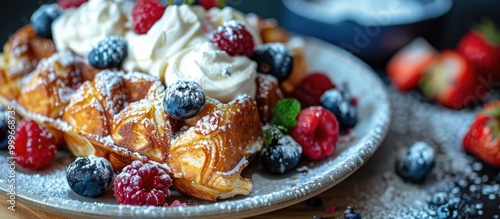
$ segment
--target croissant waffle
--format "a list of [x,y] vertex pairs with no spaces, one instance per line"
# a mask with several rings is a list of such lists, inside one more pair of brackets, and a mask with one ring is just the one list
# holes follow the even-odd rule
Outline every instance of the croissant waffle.
[[0,94],[3,98],[2,101],[4,105],[9,101],[15,100],[20,95],[21,83],[22,78],[34,70],[40,60],[50,56],[56,52],[56,48],[53,42],[49,39],[45,39],[37,36],[30,24],[17,31],[12,35],[4,46],[4,53],[0,53]]
[[[119,72],[104,71],[96,75],[92,82],[85,82],[73,97],[62,118],[72,127],[71,131],[65,133],[65,139],[72,152],[79,156],[94,154],[108,158],[114,167],[118,169],[134,160],[139,160],[162,164],[174,178],[174,187],[182,193],[190,196],[212,201],[222,198],[228,198],[240,194],[248,194],[252,188],[251,180],[240,177],[241,172],[248,163],[247,158],[260,149],[262,142],[262,132],[256,104],[252,98],[246,96],[225,105],[214,99],[208,98],[207,103],[199,115],[182,123],[169,117],[162,108],[163,87],[157,79],[151,76],[136,73],[126,74]],[[144,92],[139,94],[130,87],[142,87]],[[143,100],[134,101],[133,96]]]

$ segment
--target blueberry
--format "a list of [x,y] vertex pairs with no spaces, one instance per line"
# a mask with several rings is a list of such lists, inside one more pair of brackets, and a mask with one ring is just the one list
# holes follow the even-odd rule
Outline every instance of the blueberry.
[[293,58],[292,53],[288,47],[284,44],[280,43],[270,43],[268,44],[264,44],[257,47],[253,56],[252,59],[258,64],[257,71],[261,73],[270,74],[274,76],[281,82],[285,80],[290,76],[293,69]]
[[271,173],[282,174],[292,169],[298,165],[302,152],[302,148],[292,137],[288,135],[284,135],[274,144],[268,147],[263,148],[260,155],[261,160],[264,167],[266,169]]
[[113,174],[113,170],[111,165],[109,161],[104,158],[99,157],[92,155],[88,157],[79,157],[72,163],[68,167],[66,173],[67,182],[72,190],[79,195],[87,197],[96,197],[103,194],[112,182]]
[[455,206],[448,204],[443,204],[445,205],[441,205],[437,210],[437,213],[438,219],[456,219],[458,216],[458,212]]
[[0,149],[4,149],[8,147],[8,118],[6,113],[2,105],[0,105]]
[[399,158],[396,163],[396,169],[398,174],[402,177],[411,181],[416,182],[421,182],[432,169],[434,166],[434,161],[435,153],[433,148],[424,142],[417,142],[411,146],[406,154],[403,158]]
[[346,210],[344,212],[344,219],[361,219],[361,215],[357,212],[350,206],[348,206]]
[[128,52],[128,47],[127,43],[123,38],[116,36],[111,36],[98,43],[88,54],[88,60],[91,65],[96,68],[113,68],[120,67],[123,62],[127,56]]
[[175,119],[182,120],[188,119],[193,117],[200,113],[204,107],[206,102],[206,98],[205,93],[203,89],[198,83],[191,81],[178,81],[168,86],[166,92],[163,102],[163,106],[168,115]]
[[433,194],[431,203],[435,205],[435,206],[439,206],[444,204],[447,203],[448,198],[447,193],[443,192],[439,192],[434,194]]
[[352,99],[353,99],[348,91],[335,88],[332,88],[324,93],[320,98],[321,107],[322,106],[332,112],[338,120],[339,124],[341,130],[345,130],[353,127],[357,124],[358,118],[357,106],[353,103]]
[[44,4],[35,11],[32,15],[30,20],[33,28],[37,35],[44,38],[52,38],[52,29],[51,27],[54,20],[59,17],[62,13],[56,4]]

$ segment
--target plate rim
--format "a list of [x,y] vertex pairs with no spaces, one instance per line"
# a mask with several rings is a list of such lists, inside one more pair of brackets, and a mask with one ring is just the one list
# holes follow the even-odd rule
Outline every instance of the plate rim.
[[[318,47],[322,47],[336,55],[341,61],[355,63],[362,71],[358,72],[363,75],[365,79],[370,80],[370,84],[376,84],[379,101],[378,100],[372,117],[379,117],[375,121],[371,130],[362,138],[368,138],[363,140],[360,144],[369,144],[369,142],[373,142],[369,151],[359,156],[351,156],[339,163],[339,166],[346,166],[337,175],[328,176],[336,170],[331,169],[316,180],[307,182],[308,185],[313,185],[309,192],[298,197],[287,197],[287,199],[272,200],[269,202],[267,196],[271,197],[272,193],[253,198],[263,200],[258,203],[244,204],[250,201],[246,199],[242,199],[231,201],[226,201],[216,202],[205,205],[191,206],[171,208],[148,206],[132,206],[100,203],[96,203],[97,207],[92,205],[92,211],[85,211],[85,205],[80,209],[73,209],[74,206],[62,205],[58,202],[67,200],[59,200],[62,198],[46,198],[42,200],[28,197],[30,194],[18,194],[16,199],[23,202],[22,204],[28,207],[33,207],[45,210],[56,210],[55,214],[68,216],[85,217],[85,218],[92,217],[97,218],[102,217],[117,216],[123,218],[155,218],[159,217],[168,218],[190,217],[191,218],[216,218],[221,216],[228,217],[236,216],[239,217],[249,217],[263,214],[290,206],[317,195],[333,187],[344,180],[359,169],[373,155],[385,138],[388,132],[390,126],[392,113],[387,88],[371,67],[352,54],[334,45],[315,38],[304,36],[300,36],[304,41],[306,46],[312,44]],[[301,194],[300,191],[293,192],[293,190],[300,190],[299,185],[290,189],[290,194]],[[4,187],[0,186],[0,190],[4,191]]]

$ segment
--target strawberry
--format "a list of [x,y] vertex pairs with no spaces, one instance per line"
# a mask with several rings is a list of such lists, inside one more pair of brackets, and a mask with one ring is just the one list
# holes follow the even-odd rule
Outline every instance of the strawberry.
[[417,87],[426,69],[432,61],[437,56],[437,52],[424,38],[417,38],[394,55],[389,62],[387,66],[387,74],[392,83],[395,88],[401,91],[407,91]]
[[133,7],[132,12],[132,23],[134,31],[138,34],[143,34],[147,33],[152,26],[161,18],[166,8],[159,0],[138,0]]
[[89,0],[57,0],[57,5],[62,9],[77,8],[83,4],[84,3],[88,1]]
[[459,53],[463,55],[466,60],[475,68],[476,72],[491,84],[496,81],[497,87],[500,80],[500,31],[496,28],[492,22],[484,22],[480,27],[464,35],[460,41],[457,49]]
[[479,80],[472,67],[461,55],[454,51],[448,50],[442,52],[428,67],[419,85],[423,95],[430,99],[434,100],[445,107],[453,109],[459,109],[479,104],[480,101],[483,100],[488,92],[487,87]]
[[463,145],[465,150],[478,157],[487,163],[500,168],[500,106],[499,108],[500,101],[490,103],[485,106],[482,112],[478,113],[463,140]]

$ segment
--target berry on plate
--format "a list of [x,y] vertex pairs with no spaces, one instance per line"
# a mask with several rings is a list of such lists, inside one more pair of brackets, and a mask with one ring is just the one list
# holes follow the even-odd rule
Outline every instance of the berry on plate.
[[477,114],[463,140],[463,145],[466,151],[478,157],[487,163],[493,166],[500,167],[500,101],[488,103],[484,108],[483,111]]
[[62,12],[59,9],[56,4],[45,4],[41,6],[32,14],[30,21],[33,28],[37,35],[44,38],[52,38],[52,30],[51,26],[54,20],[60,16]]
[[138,0],[135,4],[132,9],[132,23],[134,31],[138,34],[143,34],[147,33],[152,26],[161,18],[166,8],[159,0]]
[[55,158],[57,151],[57,147],[55,139],[48,129],[31,120],[23,119],[20,124],[16,132],[15,139],[15,146],[14,150],[17,164],[29,170],[39,170],[49,165]]
[[442,52],[430,65],[420,82],[420,88],[424,96],[429,99],[437,101],[440,104],[445,107],[453,109],[459,109],[472,106],[477,105],[484,99],[488,92],[487,85],[483,84],[478,78],[472,67],[461,55],[454,51],[448,50]]
[[320,98],[323,94],[325,92],[330,89],[335,88],[335,85],[331,81],[324,73],[317,72],[308,75],[301,80],[295,87],[291,95],[298,100],[303,108],[306,108],[312,106],[320,106]]
[[102,195],[112,182],[113,174],[113,170],[110,162],[104,158],[91,155],[87,157],[81,157],[77,158],[74,162],[69,165],[66,172],[66,178],[69,185],[72,190],[79,195],[86,197],[96,197]]
[[88,55],[88,60],[91,65],[96,68],[115,68],[120,66],[127,56],[128,52],[127,43],[123,38],[116,36],[112,36],[106,38],[102,41],[98,43],[96,47],[91,50]]
[[57,0],[57,5],[62,9],[76,8],[80,7],[83,3],[90,1],[88,0]]
[[208,10],[215,7],[222,8],[226,5],[226,1],[224,0],[196,0],[196,4],[198,4],[202,6],[207,10]]
[[291,136],[287,135],[282,135],[280,136],[276,136],[275,140],[268,146],[263,148],[260,155],[261,160],[263,165],[265,169],[272,173],[282,174],[296,167],[299,162],[302,152],[302,148]]
[[193,81],[184,81],[180,80],[168,86],[164,97],[163,104],[164,109],[168,115],[175,119],[179,120],[183,120],[191,118],[199,114],[204,107],[206,102],[206,98],[205,93],[202,87],[197,83]]
[[393,86],[400,91],[407,91],[417,87],[426,69],[437,55],[437,51],[423,38],[417,38],[394,55],[389,62],[387,66],[387,74]]
[[357,108],[356,104],[352,101],[353,99],[348,91],[334,88],[327,91],[322,95],[320,99],[321,105],[326,109],[332,112],[338,120],[340,129],[343,130],[354,127],[358,121],[358,117]]
[[212,41],[222,50],[226,51],[229,55],[233,56],[238,55],[244,55],[251,58],[254,53],[254,43],[252,35],[247,31],[245,27],[241,22],[234,20],[230,20],[225,22],[214,31]]
[[170,194],[169,188],[172,184],[172,179],[164,170],[157,166],[149,163],[144,164],[139,161],[134,161],[123,169],[121,173],[116,176],[114,180],[114,193],[119,204],[138,205],[143,205],[162,206],[165,204],[165,200]]
[[0,105],[0,149],[3,149],[8,148],[8,137],[9,133],[8,117],[2,105]]
[[438,219],[454,219],[458,218],[458,213],[457,208],[453,205],[447,204],[445,204],[439,207],[438,208],[436,212],[438,217]]
[[422,182],[425,177],[427,176],[434,166],[434,162],[435,154],[434,149],[425,142],[416,142],[410,147],[404,157],[397,159],[396,164],[396,171],[400,176],[413,182]]
[[457,50],[474,68],[477,74],[483,77],[485,81],[496,83],[496,87],[500,81],[500,32],[492,22],[485,22],[478,28],[464,35],[460,41]]
[[361,219],[361,215],[357,212],[350,206],[348,206],[346,210],[344,212],[344,219]]
[[282,82],[289,78],[292,72],[293,68],[293,56],[291,51],[285,44],[281,43],[269,43],[269,44],[258,45],[252,58],[258,65],[257,70],[258,72],[272,75],[277,78],[279,82]]
[[339,124],[334,114],[320,106],[312,106],[301,111],[297,118],[297,124],[292,131],[291,135],[301,146],[305,155],[312,160],[317,160],[325,158],[333,154],[334,149],[335,149],[339,133]]

